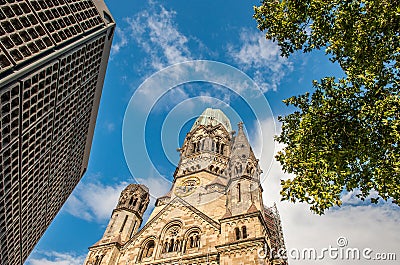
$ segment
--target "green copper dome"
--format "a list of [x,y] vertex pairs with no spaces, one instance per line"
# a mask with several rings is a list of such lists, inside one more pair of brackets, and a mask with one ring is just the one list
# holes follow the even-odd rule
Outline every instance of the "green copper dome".
[[224,126],[227,131],[229,132],[233,131],[231,126],[230,121],[224,113],[219,109],[217,109],[207,108],[197,119],[191,129],[192,132],[197,126],[202,125],[206,126],[209,125],[214,126],[220,123]]

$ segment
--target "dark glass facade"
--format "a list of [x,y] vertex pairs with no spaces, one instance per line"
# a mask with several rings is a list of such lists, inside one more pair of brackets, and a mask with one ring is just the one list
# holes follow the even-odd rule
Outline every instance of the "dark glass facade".
[[96,118],[115,25],[109,12],[103,1],[79,0],[0,0],[0,240],[0,264],[5,265],[23,264],[32,250],[85,172],[87,165]]

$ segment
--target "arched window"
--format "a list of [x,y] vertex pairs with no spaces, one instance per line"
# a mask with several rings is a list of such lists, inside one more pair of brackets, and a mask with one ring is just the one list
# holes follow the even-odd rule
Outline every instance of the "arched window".
[[233,173],[237,174],[241,174],[243,169],[241,164],[236,164],[235,167],[235,172]]
[[201,236],[201,230],[197,227],[193,227],[189,229],[188,229],[184,237],[184,242],[185,242],[182,247],[183,248],[183,252],[185,253],[188,251],[190,252],[188,253],[193,253],[193,251],[197,251],[201,246],[200,242]]
[[197,231],[192,233],[191,233],[188,238],[188,243],[187,247],[189,248],[193,248],[200,247],[200,236],[198,232]]
[[239,240],[241,238],[240,231],[240,230],[237,226],[235,229],[236,240]]
[[155,244],[154,240],[150,240],[146,245],[145,249],[144,250],[144,256],[142,257],[146,258],[151,257],[153,254],[155,248]]
[[243,239],[247,238],[247,231],[246,226],[243,226],[242,229],[242,235]]
[[140,262],[143,260],[141,259],[152,257],[152,256],[154,252],[155,247],[155,243],[154,239],[150,239],[150,240],[144,242],[140,249],[140,251],[138,257],[138,262]]
[[246,169],[246,173],[249,175],[253,175],[254,171],[254,169],[253,165],[249,164],[247,164]]
[[181,251],[181,241],[179,235],[179,233],[181,229],[179,225],[173,225],[165,231],[165,235],[162,252],[165,253],[173,252],[177,252]]

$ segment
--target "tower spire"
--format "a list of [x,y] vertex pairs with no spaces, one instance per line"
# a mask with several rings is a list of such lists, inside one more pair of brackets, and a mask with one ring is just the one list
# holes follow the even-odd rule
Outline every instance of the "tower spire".
[[244,132],[243,122],[238,122],[238,131],[237,135],[234,140],[232,148],[231,159],[231,165],[233,166],[232,171],[233,169],[234,176],[244,175],[248,175],[256,177],[255,172],[256,174],[256,167],[258,167],[258,161],[255,157],[254,153]]
[[230,178],[228,188],[230,196],[226,199],[231,201],[228,203],[228,207],[231,207],[230,212],[234,215],[246,213],[251,208],[252,212],[256,209],[262,209],[262,202],[260,199],[262,190],[260,182],[260,178],[261,170],[258,164],[258,162],[251,147],[244,131],[244,126],[243,122],[238,122],[238,132],[233,142],[228,171]]

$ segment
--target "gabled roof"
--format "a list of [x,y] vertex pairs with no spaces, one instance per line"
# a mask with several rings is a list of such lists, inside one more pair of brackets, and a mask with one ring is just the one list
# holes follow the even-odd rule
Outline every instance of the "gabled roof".
[[184,206],[188,209],[195,213],[201,218],[219,230],[220,228],[220,223],[212,219],[199,210],[198,209],[179,197],[176,197],[170,201],[160,212],[149,221],[146,224],[143,228],[139,231],[129,240],[124,244],[124,248],[125,247],[130,244],[129,243],[133,241],[143,233],[149,227],[165,212],[169,209],[175,206],[173,205],[177,203],[178,203]]
[[217,177],[210,183],[205,186],[218,185],[225,187],[227,185],[223,183],[221,179],[221,177],[217,176],[219,177]]
[[228,207],[226,210],[226,212],[222,218],[221,219],[227,218],[232,216],[232,214],[229,209]]
[[258,210],[255,205],[254,202],[253,202],[247,211],[247,213],[257,212]]

